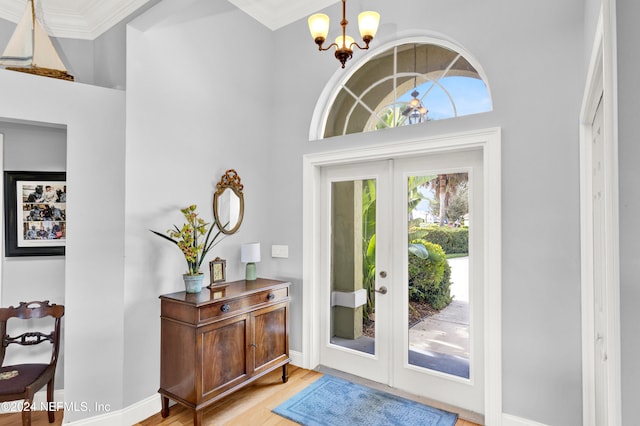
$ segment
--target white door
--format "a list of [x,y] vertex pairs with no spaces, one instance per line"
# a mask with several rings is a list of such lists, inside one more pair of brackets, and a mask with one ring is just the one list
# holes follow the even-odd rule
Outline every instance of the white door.
[[[480,150],[442,154],[399,160],[394,163],[394,222],[393,227],[394,265],[393,283],[389,286],[394,288],[393,355],[392,386],[479,413],[484,413],[484,403],[483,288],[483,187],[482,154]],[[459,184],[466,182],[468,210],[468,216],[455,218],[453,212],[444,215],[450,223],[443,225],[451,229],[467,229],[469,233],[469,255],[465,258],[453,258],[448,261],[452,276],[451,292],[454,300],[438,314],[428,317],[426,331],[416,330],[420,325],[409,328],[407,323],[409,304],[410,277],[409,272],[411,254],[407,250],[408,244],[421,233],[407,223],[407,206],[411,179],[436,176],[443,189],[440,193],[441,200],[454,195],[456,177]],[[422,342],[418,336],[424,336]]]
[[604,144],[602,132],[603,121],[602,102],[600,102],[594,115],[592,126],[592,207],[593,233],[593,274],[594,296],[594,362],[595,394],[595,425],[608,425],[608,396],[607,335],[607,265],[605,217],[605,207],[606,199],[604,167]]
[[[321,260],[320,322],[321,326],[320,361],[322,365],[382,383],[389,382],[391,316],[391,300],[385,292],[367,291],[364,276],[366,246],[375,244],[375,252],[370,255],[380,272],[390,266],[390,254],[388,250],[390,213],[390,192],[389,163],[382,161],[343,166],[325,167],[322,171],[321,203],[322,207],[321,242],[322,251]],[[367,306],[375,306],[375,324],[373,330],[362,330],[370,323],[363,320]],[[375,223],[373,229],[364,229],[363,211],[370,223]],[[378,243],[371,243],[373,237]]]
[[[482,202],[483,194],[482,151],[477,150],[329,167],[323,167],[321,198],[322,209],[321,242],[322,246],[321,320],[320,364],[475,412],[484,413],[483,304]],[[450,218],[445,226],[462,228],[469,223],[469,256],[459,259],[456,269],[457,298],[441,314],[415,324],[409,324],[409,257],[409,244],[415,233],[409,234],[410,221],[409,192],[415,181],[431,181],[442,176],[459,177],[468,183],[468,213],[466,217]],[[367,278],[367,267],[374,258],[373,291],[362,290]],[[466,310],[463,321],[456,324],[457,310]],[[374,219],[376,229],[367,229],[370,219]],[[375,233],[375,244],[371,244],[371,235]],[[422,327],[420,334],[413,331],[418,326]],[[374,324],[373,329],[368,329],[372,318]],[[372,316],[365,313],[372,309],[374,304]],[[376,204],[369,203],[373,195]]]

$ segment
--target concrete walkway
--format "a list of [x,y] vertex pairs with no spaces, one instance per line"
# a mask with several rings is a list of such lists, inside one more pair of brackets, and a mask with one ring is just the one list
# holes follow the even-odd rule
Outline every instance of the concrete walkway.
[[463,377],[469,377],[469,362],[470,350],[469,327],[469,276],[468,257],[448,259],[451,267],[451,293],[454,297],[452,303],[437,314],[427,318],[412,327],[409,331],[410,351],[410,363]]
[[[409,364],[419,366],[469,379],[469,359],[470,355],[469,328],[469,276],[468,257],[459,258],[449,259],[449,263],[451,267],[451,293],[454,297],[452,303],[438,313],[421,321],[409,329]],[[365,335],[355,340],[336,337],[332,337],[331,343],[344,347],[367,353],[374,354],[375,340]]]

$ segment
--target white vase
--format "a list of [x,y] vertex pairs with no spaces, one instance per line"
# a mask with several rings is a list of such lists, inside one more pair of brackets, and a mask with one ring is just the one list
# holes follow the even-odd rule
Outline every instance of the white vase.
[[185,288],[186,293],[200,293],[202,289],[202,284],[204,276],[203,272],[195,275],[184,274],[183,277]]

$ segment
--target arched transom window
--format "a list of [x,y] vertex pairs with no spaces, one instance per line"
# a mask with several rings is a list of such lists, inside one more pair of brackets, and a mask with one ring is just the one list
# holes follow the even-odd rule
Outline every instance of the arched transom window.
[[404,43],[392,47],[372,57],[342,84],[327,115],[323,134],[324,138],[346,134],[372,131],[490,111],[492,106],[489,90],[481,75],[461,53],[439,45],[427,43]]

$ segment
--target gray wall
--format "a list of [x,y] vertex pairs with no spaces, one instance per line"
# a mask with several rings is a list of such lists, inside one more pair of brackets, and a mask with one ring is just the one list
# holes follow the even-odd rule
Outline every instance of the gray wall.
[[[94,67],[93,84],[104,87],[119,89],[126,89],[126,27],[128,23],[144,12],[160,2],[160,0],[150,0],[143,6],[116,25],[95,39],[93,43],[94,44],[95,54],[93,59],[94,63]],[[154,70],[147,70],[151,73]]]
[[591,58],[595,33],[601,8],[601,4],[603,0],[584,0],[584,48],[585,74],[587,71],[589,62]]
[[[53,303],[65,304],[65,262],[63,256],[46,256],[44,257],[3,257],[2,262],[0,286],[2,306],[17,306],[21,301],[49,300]],[[4,134],[3,151],[3,171],[66,171],[66,128],[39,126],[30,124],[0,122],[0,133]],[[51,349],[45,345],[39,345],[30,351],[8,350],[6,364],[16,362],[19,356],[23,363],[27,353],[31,362],[47,362]],[[64,389],[64,339],[61,348],[61,358],[56,374],[55,389]]]
[[[73,195],[67,203],[68,215],[67,242],[65,260],[65,336],[64,387],[65,401],[84,402],[92,406],[97,403],[108,404],[115,410],[122,408],[123,373],[123,315],[124,197],[124,94],[119,91],[7,71],[0,69],[0,116],[3,120],[54,123],[67,127],[66,171],[68,188],[73,188]],[[64,421],[73,421],[96,413],[66,411]],[[96,208],[96,188],[100,188],[100,209]]]
[[[181,202],[204,197],[202,183],[231,163],[247,175],[248,202],[258,201],[256,207],[249,205],[241,239],[219,249],[231,264],[237,264],[236,243],[257,238],[267,247],[271,244],[289,244],[290,259],[263,259],[261,272],[292,280],[291,348],[302,349],[302,184],[301,157],[306,153],[357,147],[495,126],[503,128],[502,189],[503,209],[503,400],[506,413],[552,425],[579,425],[582,417],[581,375],[579,243],[578,118],[584,84],[584,14],[582,1],[511,3],[493,0],[478,4],[465,2],[463,15],[460,2],[433,4],[412,1],[408,9],[373,0],[366,4],[380,11],[384,18],[377,44],[392,40],[410,32],[446,36],[470,51],[485,69],[494,99],[494,112],[407,128],[308,142],[309,127],[317,99],[334,73],[343,73],[330,53],[318,53],[309,37],[304,19],[271,34],[245,16],[226,10],[225,4],[211,5],[195,1],[188,2],[192,12],[181,11],[177,1],[159,3],[152,25],[146,15],[140,22],[144,37],[131,41],[129,57],[137,60],[128,64],[127,117],[127,246],[125,287],[131,300],[139,300],[135,292],[157,294],[180,285],[174,278],[180,270],[180,258],[168,248],[144,235],[144,225],[160,227],[168,222]],[[148,353],[138,362],[126,355],[127,370],[156,381],[157,323],[150,320],[156,309],[151,297],[140,306],[147,315],[130,314],[146,325],[143,330],[156,330],[140,340],[137,330],[127,329],[126,354]],[[189,58],[196,40],[221,40],[233,29],[243,48],[243,55],[226,52],[215,42],[203,51],[198,67],[171,66],[157,67],[166,52],[181,51]],[[177,167],[175,158],[201,139],[205,161],[195,160],[188,167],[200,179],[184,181],[175,173],[168,176],[154,172]],[[126,395],[133,402],[153,388],[143,381]],[[172,90],[166,82],[182,81],[181,90]],[[213,145],[217,155],[206,156]],[[158,274],[144,274],[145,266]],[[157,212],[154,217],[144,216],[149,210]],[[339,13],[339,8],[331,7],[329,14]],[[366,53],[355,52],[356,61]],[[142,366],[144,358],[154,365]],[[155,169],[145,170],[150,161]]]
[[[159,385],[160,294],[184,290],[182,275],[186,269],[184,257],[175,246],[150,233],[149,229],[162,231],[185,222],[179,209],[196,203],[201,217],[208,222],[213,221],[212,198],[215,186],[227,169],[236,169],[244,185],[245,215],[239,232],[226,238],[209,253],[207,261],[217,256],[227,260],[227,281],[243,279],[244,271],[240,258],[240,244],[256,241],[263,242],[262,259],[258,266],[260,276],[271,276],[268,270],[269,236],[273,233],[268,220],[268,211],[274,206],[269,197],[273,190],[269,185],[269,138],[272,82],[270,31],[227,2],[213,2],[209,0],[166,0],[133,22],[128,34],[128,55],[137,59],[127,63],[127,105],[125,275],[125,309],[124,396],[125,405],[135,403],[154,394]],[[234,33],[234,44],[254,48],[249,55],[244,49],[229,49],[223,37]],[[188,61],[166,59],[176,52],[181,52]],[[219,40],[203,49],[202,40]]]
[[[408,2],[407,7],[398,7],[383,1],[368,2],[383,15],[377,45],[411,31],[424,31],[452,38],[474,55],[487,73],[494,104],[494,112],[407,128],[308,142],[309,125],[315,104],[324,86],[334,73],[342,72],[332,55],[315,50],[302,20],[277,31],[275,45],[288,47],[274,50],[275,60],[272,142],[269,175],[275,189],[271,194],[270,225],[273,239],[289,245],[290,260],[278,266],[279,273],[301,280],[302,224],[301,156],[306,153],[390,142],[402,138],[421,137],[495,126],[502,127],[502,187],[489,190],[502,191],[503,279],[503,412],[551,425],[580,425],[582,420],[579,243],[578,118],[584,84],[583,6],[581,1],[506,2],[491,0],[482,2]],[[292,347],[299,350],[301,331],[292,325]],[[303,314],[294,306],[292,324],[300,323]],[[338,7],[327,9],[331,17],[340,12]],[[356,51],[354,61],[366,54]]]
[[640,248],[638,244],[640,208],[640,170],[638,163],[640,152],[637,123],[640,112],[640,86],[638,78],[640,74],[640,58],[638,54],[638,42],[640,38],[640,28],[636,20],[640,13],[640,3],[634,0],[617,0],[617,4],[618,106],[620,227],[621,332],[622,344],[622,397],[623,425],[637,424],[640,417],[640,408],[638,401],[640,394],[640,339],[638,334],[640,294]]

